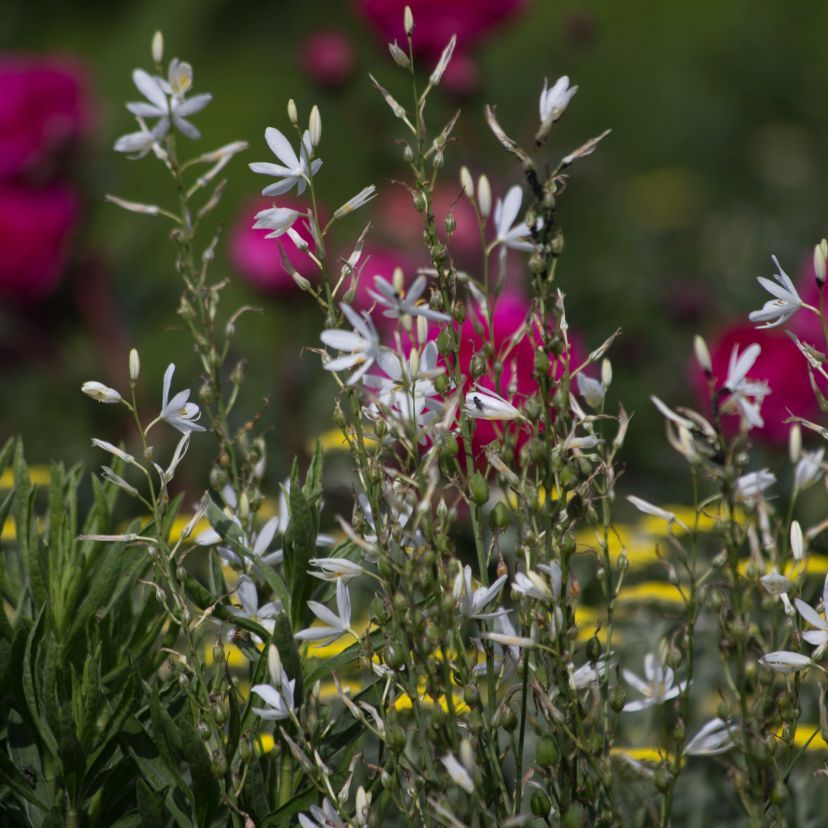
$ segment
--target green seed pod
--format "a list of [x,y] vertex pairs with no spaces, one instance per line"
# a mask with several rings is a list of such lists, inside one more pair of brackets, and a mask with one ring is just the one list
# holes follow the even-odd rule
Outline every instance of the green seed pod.
[[403,153],[404,160],[407,164],[411,164],[415,161],[415,156],[412,148],[407,144]]
[[534,396],[527,399],[524,404],[524,412],[527,418],[531,420],[535,420],[539,418],[541,413],[541,406],[539,400]]
[[452,213],[448,213],[445,218],[444,223],[446,231],[449,236],[455,232],[456,228],[456,219]]
[[480,506],[484,505],[489,499],[489,484],[480,472],[476,472],[471,478],[469,484],[470,491],[473,502]]
[[437,348],[439,353],[444,356],[450,353],[452,345],[451,342],[451,337],[445,328],[438,336],[437,341]]
[[433,381],[435,390],[440,394],[444,394],[450,389],[450,379],[444,374],[439,374]]
[[224,724],[227,719],[227,711],[224,705],[219,702],[217,702],[212,705],[212,712],[214,720],[219,724]]
[[496,504],[489,516],[489,520],[490,528],[494,531],[501,531],[508,527],[510,520],[508,508],[502,501]]
[[459,445],[457,439],[452,435],[448,435],[444,440],[442,444],[441,451],[444,456],[450,459],[456,457],[459,451]]
[[413,198],[413,202],[416,210],[421,213],[426,210],[427,205],[427,201],[425,195],[421,192],[418,191]]
[[788,787],[780,780],[775,784],[771,793],[771,800],[775,805],[780,806],[784,804],[788,797]]
[[566,535],[562,540],[560,546],[562,554],[566,557],[568,557],[575,553],[576,549],[576,542],[574,536],[570,535]]
[[501,718],[501,726],[508,732],[514,732],[518,725],[518,718],[515,712],[510,708],[506,708],[503,712]]
[[470,363],[470,372],[472,377],[478,378],[486,372],[486,365],[485,361],[480,354],[475,354]]
[[598,661],[601,655],[602,651],[601,643],[597,636],[593,636],[587,641],[586,650],[587,659],[592,662]]
[[467,314],[466,304],[458,300],[454,305],[452,312],[452,315],[455,321],[461,324],[465,321]]
[[478,687],[471,685],[467,685],[464,689],[463,696],[466,703],[472,708],[479,708],[481,701],[481,695]]
[[665,767],[659,767],[655,774],[654,781],[657,790],[662,793],[666,793],[670,786],[672,779],[671,775]]
[[227,760],[219,750],[213,752],[211,766],[211,771],[214,777],[218,779],[223,778],[227,772]]
[[209,725],[203,720],[199,720],[196,725],[196,731],[201,740],[206,742],[210,737],[211,733]]
[[536,789],[531,798],[531,809],[533,814],[538,817],[547,817],[551,809],[551,802],[548,796],[542,791]]
[[396,724],[391,724],[386,731],[386,742],[390,750],[395,753],[400,753],[405,749],[407,740],[405,732],[402,727]]
[[619,713],[622,711],[625,704],[626,694],[624,688],[620,686],[616,686],[611,689],[609,699],[611,708],[614,712]]
[[553,738],[548,735],[543,735],[538,741],[536,749],[536,761],[539,766],[543,768],[550,768],[556,765],[559,759],[560,755],[557,744]]
[[401,668],[405,662],[403,650],[397,644],[389,643],[385,648],[383,652],[383,659],[386,665],[393,670],[397,670]]
[[213,646],[212,652],[213,660],[216,665],[222,664],[225,658],[225,654],[224,647],[221,643],[218,643]]
[[253,750],[249,739],[246,735],[241,738],[239,745],[239,755],[243,763],[248,763],[253,756]]

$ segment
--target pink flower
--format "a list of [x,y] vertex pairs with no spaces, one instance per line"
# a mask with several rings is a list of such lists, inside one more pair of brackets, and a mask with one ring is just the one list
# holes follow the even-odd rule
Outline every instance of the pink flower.
[[[277,240],[265,238],[271,230],[265,229],[253,229],[256,213],[274,206],[268,199],[256,199],[241,211],[230,236],[229,255],[232,265],[243,278],[262,291],[274,293],[289,293],[298,289],[290,273],[283,268],[279,244],[283,247],[288,260],[299,274],[313,283],[319,280],[318,270],[306,252],[300,250],[287,234]],[[313,248],[311,237],[304,218],[298,218],[292,229]],[[294,199],[280,197],[278,206],[296,209],[303,212],[307,210],[307,203]],[[322,221],[326,220],[323,210]]]
[[71,236],[80,216],[80,199],[68,185],[56,184],[40,189],[29,188],[7,183],[0,186],[0,294],[13,304],[26,304],[44,298],[56,288],[65,269]]
[[[747,376],[751,380],[767,382],[772,392],[764,399],[761,409],[764,426],[751,430],[751,436],[777,446],[785,446],[791,424],[785,422],[792,414],[812,420],[818,419],[821,415],[810,384],[806,360],[796,346],[783,331],[775,329],[760,329],[747,325],[737,325],[725,330],[710,345],[712,366],[717,388],[721,388],[727,375],[729,362],[734,346],[738,344],[740,353],[751,343],[760,344],[761,353]],[[707,383],[700,369],[694,364],[693,379],[699,399],[708,408],[708,396]],[[739,426],[736,415],[729,415],[724,418],[724,424],[734,431]],[[808,335],[803,338],[819,347],[819,340]]]
[[438,57],[454,33],[458,38],[458,49],[464,51],[471,47],[491,30],[527,6],[527,0],[414,0],[358,0],[357,5],[359,11],[371,24],[385,42],[396,40],[401,47],[407,42],[402,22],[405,6],[410,6],[413,13],[415,25],[413,36],[414,47],[419,54],[433,58]]
[[340,31],[331,29],[321,29],[308,36],[299,47],[298,61],[301,67],[311,81],[321,86],[335,88],[343,86],[351,79],[356,62],[354,47],[347,35]]
[[22,174],[47,161],[86,131],[90,124],[91,114],[84,74],[80,67],[69,61],[49,57],[43,58],[15,55],[0,57],[0,180]]

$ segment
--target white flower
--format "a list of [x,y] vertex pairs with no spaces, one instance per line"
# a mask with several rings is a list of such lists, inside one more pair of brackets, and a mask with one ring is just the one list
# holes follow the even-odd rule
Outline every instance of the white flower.
[[376,187],[373,185],[369,185],[338,208],[334,214],[334,220],[337,220],[360,208],[373,199],[376,195]]
[[785,673],[794,673],[812,666],[813,661],[809,657],[799,653],[788,651],[774,651],[759,658],[759,663],[768,668],[776,672]]
[[174,60],[170,62],[168,81],[150,75],[142,69],[136,69],[133,73],[134,84],[149,102],[127,103],[127,110],[140,119],[153,118],[159,119],[151,133],[156,141],[160,140],[169,130],[171,124],[188,137],[195,140],[201,138],[198,129],[186,119],[204,109],[213,98],[210,94],[199,94],[190,99],[185,97],[192,83],[192,70],[189,64]]
[[767,383],[748,380],[746,376],[753,366],[761,351],[760,345],[752,342],[740,356],[739,351],[739,346],[735,345],[731,354],[727,377],[723,387],[732,393],[722,407],[723,412],[735,408],[741,416],[743,425],[748,429],[755,427],[761,428],[764,424],[760,411],[763,400],[770,392]]
[[504,199],[498,200],[495,206],[494,219],[496,234],[496,242],[503,245],[503,252],[507,248],[525,251],[530,251],[534,249],[530,239],[530,230],[524,221],[515,225],[520,210],[523,196],[521,188],[515,184],[507,193]]
[[323,622],[324,626],[315,626],[299,631],[295,636],[298,640],[309,641],[318,641],[323,644],[328,644],[350,631],[351,620],[351,604],[349,592],[344,579],[338,578],[336,589],[337,615],[324,605],[315,601],[308,601],[308,606],[317,618]]
[[641,512],[657,517],[664,520],[670,524],[676,523],[687,531],[688,529],[687,525],[682,521],[673,513],[656,506],[635,496],[630,495],[626,499]]
[[474,791],[474,784],[472,779],[468,772],[452,753],[450,753],[440,759],[453,782],[471,795]]
[[699,756],[709,756],[723,753],[731,749],[734,745],[734,740],[732,734],[732,724],[722,719],[717,717],[704,725],[693,738],[688,741],[684,749],[684,754]]
[[121,402],[122,398],[119,392],[114,389],[96,381],[88,381],[83,383],[81,389],[84,394],[101,403],[112,404]]
[[306,188],[309,178],[316,173],[322,164],[322,159],[309,160],[313,152],[309,132],[305,132],[298,157],[285,135],[276,128],[268,127],[265,132],[265,139],[270,149],[282,163],[281,165],[270,162],[255,162],[248,165],[254,173],[272,176],[280,180],[264,188],[262,195],[271,196],[284,194],[296,186],[298,195],[302,195]]
[[664,417],[677,426],[692,431],[695,427],[695,423],[689,419],[678,414],[671,409],[656,396],[651,395],[650,399]]
[[510,403],[494,391],[490,389],[478,386],[472,391],[468,392],[465,396],[464,413],[469,417],[474,419],[497,420],[513,420],[521,417],[520,412]]
[[254,713],[263,719],[273,721],[288,719],[295,708],[294,697],[295,679],[289,679],[283,674],[280,690],[269,684],[260,684],[252,686],[251,691],[259,696],[266,704],[267,708],[252,708]]
[[502,575],[488,587],[480,587],[474,590],[472,584],[472,573],[470,565],[466,565],[455,577],[453,584],[453,596],[459,603],[461,613],[466,617],[481,620],[496,617],[507,612],[508,610],[500,609],[487,613],[483,611],[488,604],[498,596],[508,575]]
[[449,322],[452,318],[447,314],[432,310],[427,303],[421,302],[421,297],[427,285],[427,277],[423,274],[419,275],[405,293],[403,289],[402,270],[396,269],[392,283],[379,275],[374,276],[374,289],[369,289],[368,293],[381,307],[385,308],[383,315],[387,318],[398,318],[408,316],[421,316],[434,322]]
[[550,577],[549,583],[536,572],[530,570],[525,573],[517,572],[511,585],[513,591],[518,593],[527,598],[533,598],[547,602],[556,602],[560,599],[562,575],[560,568],[556,561],[549,565],[538,565],[538,569],[546,572]]
[[818,659],[822,656],[828,646],[828,623],[824,618],[825,610],[828,605],[828,575],[826,575],[823,587],[823,614],[821,615],[814,609],[799,598],[794,601],[797,610],[802,617],[815,630],[809,630],[802,633],[802,637],[810,644],[817,648],[813,654],[813,658]]
[[601,656],[597,662],[588,662],[572,672],[571,677],[571,684],[575,690],[583,690],[596,683],[606,675],[609,664],[605,657]]
[[155,133],[143,128],[141,130],[121,136],[117,139],[113,147],[114,151],[134,155],[135,158],[141,158],[148,154],[152,147],[159,139]]
[[795,469],[794,480],[795,488],[799,491],[803,491],[818,480],[822,473],[822,466],[824,455],[824,449],[819,449],[812,452],[804,452],[797,463]]
[[310,808],[311,817],[299,813],[298,818],[301,828],[347,828],[347,823],[340,818],[329,799],[325,798],[321,807],[314,805]]
[[[236,617],[250,620],[258,624],[271,633],[275,625],[275,618],[281,610],[281,605],[279,601],[270,602],[260,607],[256,585],[248,576],[242,575],[239,580],[236,594],[241,603],[241,607],[231,606],[227,608]],[[260,643],[258,636],[252,635],[254,640]]]
[[778,284],[771,280],[763,277],[758,277],[759,283],[775,298],[767,301],[761,310],[754,311],[749,314],[749,321],[754,322],[766,322],[759,328],[772,328],[783,324],[795,314],[804,304],[791,280],[781,267],[775,255],[771,257],[778,271],[774,278]]
[[436,342],[431,339],[422,350],[412,349],[407,360],[397,353],[388,349],[381,349],[376,361],[387,376],[369,375],[364,378],[364,385],[375,390],[377,399],[371,406],[370,413],[376,417],[383,407],[389,412],[395,426],[404,426],[413,420],[418,427],[427,426],[436,418],[443,407],[439,399],[433,380],[445,370],[437,365],[438,357]]
[[687,686],[687,681],[674,685],[674,671],[669,667],[662,666],[651,652],[644,657],[644,668],[646,681],[642,681],[638,676],[626,669],[622,670],[625,681],[644,695],[643,699],[628,702],[623,708],[624,712],[630,712],[639,711],[658,704],[662,704],[678,696]]
[[287,208],[272,207],[261,211],[255,214],[256,221],[253,226],[253,229],[268,229],[272,231],[265,238],[277,238],[289,231],[293,224],[300,215],[298,211]]
[[605,389],[601,382],[591,378],[580,372],[577,376],[577,381],[578,391],[590,407],[594,409],[599,409],[603,403],[605,396]]
[[549,120],[552,124],[561,117],[578,88],[577,86],[570,86],[568,76],[561,76],[552,87],[548,88],[548,80],[544,79],[544,86],[539,99],[539,108],[540,120],[542,124]]
[[735,487],[735,491],[737,498],[749,502],[754,501],[761,497],[765,490],[776,482],[775,476],[766,468],[757,471],[748,473],[741,476],[736,480]]
[[379,335],[368,313],[359,314],[345,303],[341,303],[341,309],[355,330],[329,329],[322,332],[320,338],[325,345],[343,352],[342,356],[324,361],[323,368],[332,372],[346,370],[358,366],[348,379],[347,384],[351,385],[359,381],[376,361],[380,353]]
[[196,422],[200,417],[201,412],[197,404],[189,402],[190,390],[186,389],[177,393],[173,398],[169,399],[170,389],[175,368],[175,364],[169,364],[164,376],[162,396],[162,408],[159,417],[184,434],[194,431],[205,431],[205,428]]
[[358,564],[347,559],[334,557],[327,558],[312,558],[308,561],[312,566],[317,567],[316,571],[308,570],[309,574],[322,580],[333,581],[340,579],[347,581],[364,574],[365,570]]
[[134,459],[134,457],[121,449],[106,441],[94,438],[92,440],[92,445],[102,449],[110,453],[129,464],[140,466]]
[[548,82],[546,78],[543,79],[543,86],[538,103],[541,124],[550,119],[553,123],[561,117],[578,90],[578,86],[570,86],[568,76],[563,74],[553,85],[551,89],[548,88]]

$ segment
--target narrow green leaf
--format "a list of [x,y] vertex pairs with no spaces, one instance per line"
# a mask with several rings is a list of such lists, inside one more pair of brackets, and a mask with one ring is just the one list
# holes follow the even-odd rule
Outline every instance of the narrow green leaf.
[[156,792],[152,790],[143,779],[139,779],[137,785],[137,801],[140,818],[140,825],[150,828],[164,828],[165,822],[162,806],[165,791]]

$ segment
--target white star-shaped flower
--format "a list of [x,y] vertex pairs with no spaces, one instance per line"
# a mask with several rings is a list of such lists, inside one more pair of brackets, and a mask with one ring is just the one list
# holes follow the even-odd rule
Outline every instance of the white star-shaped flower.
[[674,684],[674,672],[671,668],[663,666],[659,663],[655,655],[651,653],[645,656],[644,665],[646,682],[640,679],[637,675],[626,669],[621,670],[624,678],[629,684],[643,695],[643,699],[628,702],[623,708],[624,712],[630,712],[639,711],[675,698],[687,687],[687,681]]
[[814,629],[803,632],[802,637],[810,644],[817,648],[813,654],[813,658],[819,659],[828,647],[828,623],[825,619],[825,609],[828,605],[828,574],[824,582],[822,599],[823,603],[823,614],[821,615],[813,608],[798,598],[793,599],[797,610],[804,620]]
[[467,565],[455,575],[453,586],[453,597],[458,603],[462,614],[467,617],[481,620],[497,617],[509,611],[501,608],[491,612],[484,612],[485,607],[498,596],[508,575],[502,575],[488,587],[473,588],[471,567]]
[[765,322],[759,328],[772,328],[783,324],[795,314],[804,304],[791,280],[781,267],[775,255],[771,257],[778,271],[774,276],[776,282],[764,277],[758,277],[758,281],[774,298],[766,302],[762,309],[749,313],[750,322]]
[[490,389],[479,386],[466,394],[463,411],[469,417],[473,419],[479,419],[505,421],[519,419],[521,415],[517,408],[494,391]]
[[283,675],[281,685],[279,689],[272,685],[264,684],[253,685],[251,692],[256,693],[268,706],[264,708],[252,708],[254,713],[263,719],[273,721],[288,719],[295,708],[294,697],[295,679],[287,679],[286,675]]
[[200,138],[200,133],[196,127],[186,119],[204,109],[213,98],[209,93],[202,93],[187,100],[186,95],[192,85],[192,70],[189,64],[174,60],[170,64],[167,81],[151,75],[142,69],[136,69],[133,73],[133,82],[148,101],[128,103],[127,108],[132,114],[141,119],[154,118],[159,119],[151,132],[156,142],[167,134],[171,124],[189,138],[196,140]]
[[280,180],[264,188],[262,194],[266,196],[274,196],[284,194],[296,186],[298,195],[302,195],[311,176],[315,175],[322,164],[321,158],[310,161],[313,150],[309,133],[305,131],[298,156],[286,136],[276,128],[268,127],[265,132],[265,139],[270,149],[282,164],[277,164],[270,162],[255,162],[248,165],[254,173],[272,176]]
[[374,277],[374,289],[369,289],[367,293],[384,309],[383,316],[394,319],[409,316],[421,316],[429,320],[437,322],[451,322],[451,317],[447,314],[432,310],[421,298],[427,286],[427,277],[423,274],[419,275],[409,288],[407,292],[403,290],[402,281],[402,272],[397,270],[391,283],[379,274]]
[[323,331],[320,336],[323,343],[342,352],[341,356],[323,361],[324,370],[335,372],[357,367],[348,379],[347,384],[351,385],[359,381],[376,361],[380,353],[380,344],[379,335],[368,312],[358,313],[345,303],[341,303],[341,308],[354,330],[330,329]]
[[534,249],[530,239],[530,229],[524,221],[515,224],[521,207],[523,195],[520,186],[514,185],[507,193],[504,199],[499,199],[495,206],[494,219],[496,234],[496,242],[502,245],[503,251],[507,248],[525,251],[530,251]]
[[336,592],[337,614],[324,605],[315,601],[308,601],[308,606],[316,617],[323,622],[323,626],[315,626],[307,628],[296,633],[295,638],[304,641],[318,641],[322,644],[327,644],[350,632],[354,637],[359,638],[351,630],[351,604],[349,592],[344,579],[338,578]]
[[190,389],[186,389],[177,393],[172,399],[169,398],[172,380],[176,365],[170,364],[167,369],[164,376],[162,396],[162,408],[158,419],[163,420],[184,434],[194,431],[205,431],[205,428],[196,422],[202,416],[198,405],[189,401]]

